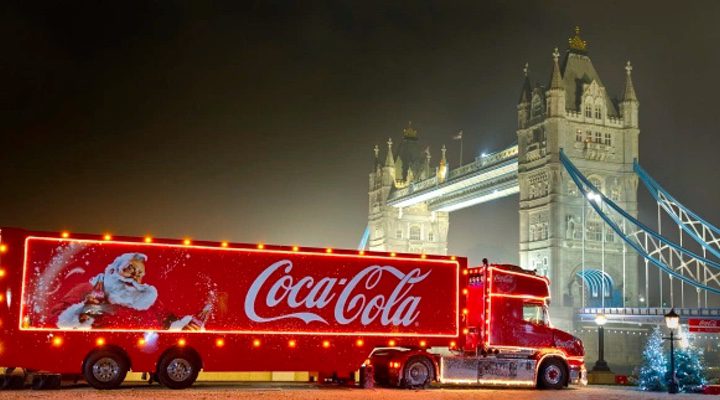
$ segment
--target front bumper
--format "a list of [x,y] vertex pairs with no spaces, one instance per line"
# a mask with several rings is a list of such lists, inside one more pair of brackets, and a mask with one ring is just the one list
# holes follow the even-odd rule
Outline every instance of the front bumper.
[[587,378],[587,371],[583,363],[582,365],[576,366],[570,366],[570,379],[569,383],[573,385],[579,385],[586,386],[588,381]]

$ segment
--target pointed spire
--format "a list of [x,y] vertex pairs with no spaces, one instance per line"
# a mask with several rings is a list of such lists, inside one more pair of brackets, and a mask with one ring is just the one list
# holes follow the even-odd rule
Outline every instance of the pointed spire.
[[373,149],[375,161],[379,159],[379,146],[377,145],[375,145]]
[[392,150],[392,145],[393,143],[391,138],[389,138],[387,142],[388,148],[387,154],[386,156],[385,167],[394,167],[394,162]]
[[552,54],[554,64],[550,87],[550,89],[562,89],[562,79],[560,71],[559,62],[559,58],[560,54],[556,46]]
[[626,80],[625,91],[623,101],[637,101],[637,99],[632,80],[631,75],[633,68],[630,61],[628,61],[625,67],[626,73]]
[[441,149],[442,156],[437,169],[436,176],[439,182],[444,182],[445,179],[448,171],[446,155],[446,150],[447,150],[445,145],[443,145]]
[[532,86],[528,75],[529,71],[529,64],[526,62],[523,69],[524,76],[524,80],[522,88],[521,95],[519,100],[519,104],[525,103],[529,103],[531,98]]

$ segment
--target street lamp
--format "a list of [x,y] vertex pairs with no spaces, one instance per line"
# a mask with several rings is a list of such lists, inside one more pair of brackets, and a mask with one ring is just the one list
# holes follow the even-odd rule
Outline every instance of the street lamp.
[[603,314],[598,314],[595,319],[595,322],[598,327],[598,359],[594,365],[592,371],[595,372],[611,372],[607,363],[604,359],[604,326],[607,322],[607,317]]
[[675,374],[674,357],[674,341],[679,339],[674,337],[674,330],[678,328],[680,320],[679,316],[675,313],[673,307],[664,317],[667,328],[670,330],[670,337],[665,339],[670,341],[670,375],[668,385],[668,393],[675,394],[679,392],[679,389]]

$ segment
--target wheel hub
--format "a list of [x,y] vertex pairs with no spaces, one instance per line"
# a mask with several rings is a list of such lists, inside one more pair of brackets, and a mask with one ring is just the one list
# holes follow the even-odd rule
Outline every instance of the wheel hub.
[[169,378],[176,382],[182,382],[188,379],[192,375],[193,369],[192,365],[188,360],[181,358],[174,358],[168,365],[166,369]]
[[558,366],[554,365],[551,365],[546,368],[544,373],[545,379],[548,383],[555,385],[559,383],[562,376],[562,372]]
[[112,358],[108,357],[104,357],[95,362],[92,367],[92,371],[94,378],[101,382],[106,383],[111,382],[119,376],[120,367],[117,361]]
[[413,386],[421,385],[425,384],[430,374],[428,368],[424,363],[420,362],[416,362],[408,365],[408,383]]

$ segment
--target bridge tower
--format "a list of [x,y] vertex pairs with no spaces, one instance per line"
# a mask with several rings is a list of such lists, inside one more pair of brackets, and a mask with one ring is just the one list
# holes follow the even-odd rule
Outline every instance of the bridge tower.
[[424,147],[419,140],[417,132],[410,122],[403,132],[403,136],[394,154],[392,138],[388,140],[386,154],[383,162],[377,145],[374,150],[375,166],[369,177],[369,210],[368,225],[369,233],[368,250],[434,254],[447,255],[447,238],[449,223],[449,212],[431,211],[426,201],[405,208],[388,205],[388,197],[396,191],[403,189],[414,183],[435,177],[441,182],[446,175],[448,168],[444,146],[438,168],[431,168],[429,147]]
[[[518,107],[518,176],[520,192],[520,265],[551,278],[553,318],[556,325],[567,328],[572,325],[572,310],[583,305],[587,307],[617,307],[637,305],[639,288],[637,257],[630,251],[623,258],[623,244],[584,201],[559,161],[559,152],[561,148],[593,183],[633,216],[637,216],[637,179],[633,172],[633,160],[638,158],[638,102],[631,78],[632,67],[627,63],[624,95],[620,101],[612,100],[588,56],[587,45],[577,28],[562,59],[557,49],[552,53],[553,67],[548,89],[531,83],[527,67]],[[585,284],[579,273],[585,270],[603,271],[607,274],[605,294],[595,286]]]

